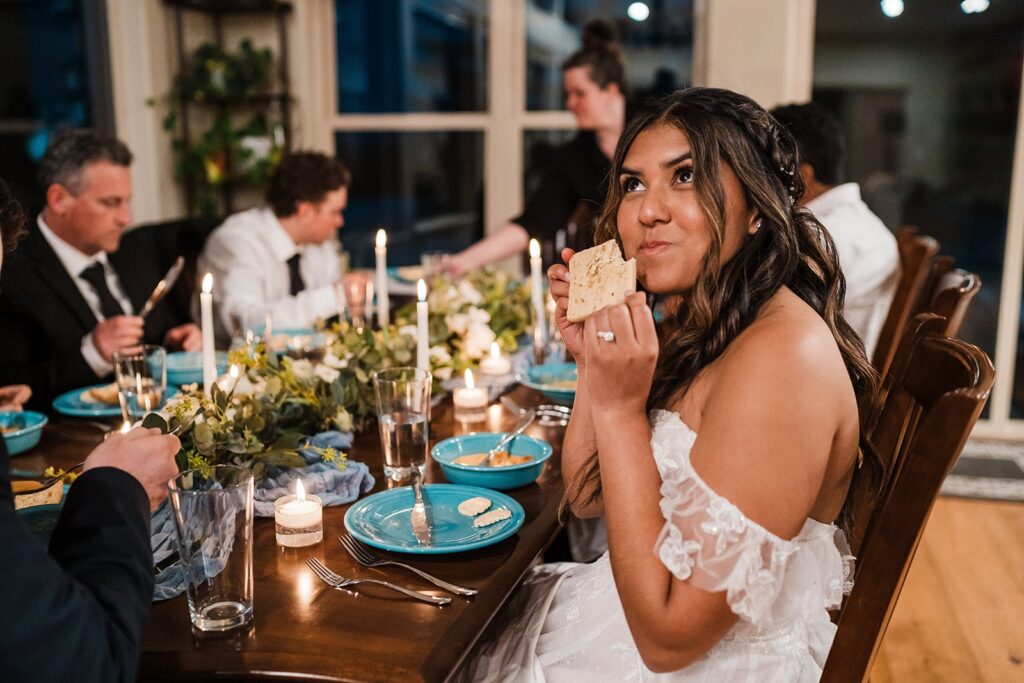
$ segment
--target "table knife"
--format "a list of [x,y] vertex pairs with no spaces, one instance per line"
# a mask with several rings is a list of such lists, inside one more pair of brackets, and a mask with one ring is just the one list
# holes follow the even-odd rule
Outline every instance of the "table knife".
[[185,261],[184,256],[179,256],[172,265],[164,276],[157,284],[141,310],[138,316],[144,318],[151,312],[155,306],[174,286],[184,267]]
[[411,515],[411,523],[414,534],[419,544],[423,546],[430,546],[432,541],[430,525],[427,518],[427,513],[422,491],[422,476],[418,471],[414,471],[412,484],[415,500]]

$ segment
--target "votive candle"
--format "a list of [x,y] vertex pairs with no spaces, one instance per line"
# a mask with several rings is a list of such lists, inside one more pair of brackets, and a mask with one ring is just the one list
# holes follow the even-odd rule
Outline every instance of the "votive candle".
[[480,370],[483,374],[499,376],[511,373],[511,361],[506,357],[502,355],[497,341],[491,343],[490,351],[490,355],[482,359],[480,363]]
[[318,496],[306,494],[301,480],[296,480],[296,494],[282,497],[275,501],[275,530],[277,543],[282,546],[295,548],[308,546],[321,542],[323,537],[322,502]]
[[485,388],[475,386],[474,379],[471,371],[467,368],[465,372],[465,386],[455,388],[453,392],[453,400],[455,419],[467,422],[474,422],[486,419],[486,410],[488,403],[488,394]]

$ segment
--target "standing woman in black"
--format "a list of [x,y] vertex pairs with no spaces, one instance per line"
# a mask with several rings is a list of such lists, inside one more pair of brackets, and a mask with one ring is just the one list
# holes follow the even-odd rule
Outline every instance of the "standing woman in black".
[[[568,110],[575,116],[579,131],[575,138],[556,149],[538,187],[528,198],[523,212],[492,234],[464,250],[445,258],[445,269],[456,277],[466,272],[526,250],[530,237],[554,245],[557,232],[565,228],[578,204],[584,202],[593,205],[595,215],[603,203],[611,159],[626,120],[626,100],[629,93],[624,62],[612,25],[602,20],[592,20],[583,28],[581,49],[572,54],[561,66]],[[591,246],[593,242],[593,226],[587,223],[568,246]]]

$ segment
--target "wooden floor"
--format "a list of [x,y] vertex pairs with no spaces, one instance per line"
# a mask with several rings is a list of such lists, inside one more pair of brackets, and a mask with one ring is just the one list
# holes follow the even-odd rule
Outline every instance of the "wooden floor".
[[941,498],[936,503],[884,639],[871,676],[872,683],[983,681],[987,682],[1024,681],[1024,504]]

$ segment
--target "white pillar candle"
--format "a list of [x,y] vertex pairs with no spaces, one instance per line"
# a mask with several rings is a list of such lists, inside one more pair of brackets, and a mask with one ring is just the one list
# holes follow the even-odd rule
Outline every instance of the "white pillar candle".
[[490,375],[508,375],[511,371],[511,361],[506,357],[502,355],[497,341],[491,343],[490,351],[490,355],[481,360],[480,369],[483,374]]
[[417,309],[417,367],[430,372],[429,355],[429,321],[427,297],[427,288],[424,280],[420,279],[417,284],[417,292],[418,296]]
[[530,240],[529,246],[531,279],[531,291],[532,305],[535,329],[535,342],[539,340],[542,344],[545,340],[545,311],[543,299],[542,272],[542,262],[539,243],[535,238]]
[[200,295],[202,344],[203,388],[205,393],[209,395],[217,376],[215,354],[213,306],[212,290],[213,286],[213,277],[211,273],[207,273],[204,277],[202,283],[202,290]]
[[375,243],[376,269],[376,287],[378,324],[382,329],[386,329],[389,323],[389,311],[386,246],[387,238],[385,230],[382,228],[377,231]]
[[275,501],[275,529],[277,544],[286,547],[303,547],[320,542],[323,536],[322,505],[320,498],[314,495],[306,495],[300,479],[296,481],[296,494],[282,497]]
[[454,388],[453,395],[454,413],[457,420],[470,422],[486,420],[486,410],[488,403],[488,397],[487,390],[482,387],[476,387],[471,370],[465,369],[465,386]]

